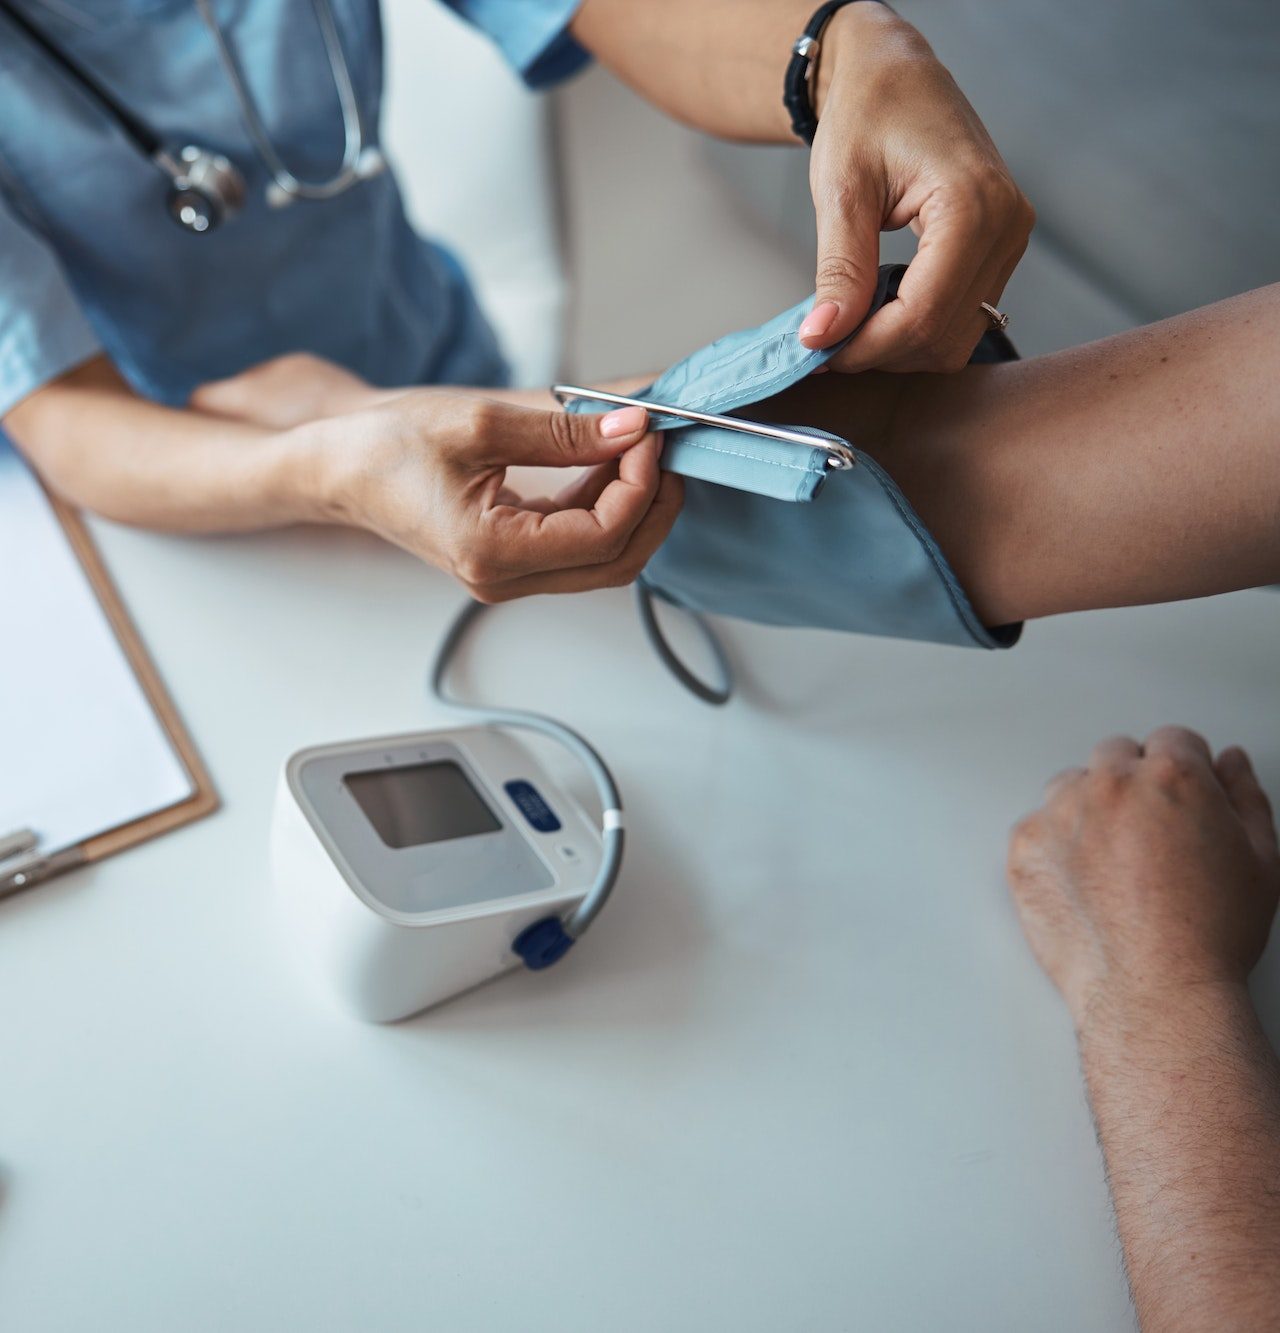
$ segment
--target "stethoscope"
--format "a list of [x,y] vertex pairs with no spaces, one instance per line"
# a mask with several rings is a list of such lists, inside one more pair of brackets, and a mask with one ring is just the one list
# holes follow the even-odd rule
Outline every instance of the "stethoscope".
[[[165,208],[177,224],[193,234],[203,234],[232,219],[243,207],[248,192],[243,175],[225,155],[191,144],[172,152],[151,128],[129,110],[7,0],[0,0],[0,11],[82,88],[141,154],[169,180]],[[211,35],[250,139],[271,177],[265,200],[271,208],[282,208],[298,200],[327,200],[384,171],[386,162],[378,148],[366,143],[362,118],[332,9],[329,0],[311,0],[326,51],[341,110],[344,134],[344,154],[337,172],[325,182],[304,181],[291,172],[276,151],[229,37],[213,14],[210,0],[193,0]]]

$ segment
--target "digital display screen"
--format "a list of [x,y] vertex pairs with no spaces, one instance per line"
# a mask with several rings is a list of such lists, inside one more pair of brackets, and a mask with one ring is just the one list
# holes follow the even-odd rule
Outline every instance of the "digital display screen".
[[502,826],[460,766],[446,760],[396,768],[385,768],[346,774],[342,780],[386,846],[401,849],[497,831]]

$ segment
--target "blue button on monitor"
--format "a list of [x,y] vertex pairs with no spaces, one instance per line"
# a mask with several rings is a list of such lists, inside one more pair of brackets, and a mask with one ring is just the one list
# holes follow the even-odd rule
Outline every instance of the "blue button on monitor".
[[504,789],[532,827],[539,833],[553,833],[561,829],[561,822],[535,787],[526,780],[513,780],[504,784]]

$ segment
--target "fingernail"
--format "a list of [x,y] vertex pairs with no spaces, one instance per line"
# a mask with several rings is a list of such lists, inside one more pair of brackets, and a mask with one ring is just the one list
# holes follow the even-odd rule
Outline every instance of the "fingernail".
[[644,408],[637,407],[625,407],[609,412],[600,419],[600,434],[607,439],[613,439],[639,432],[645,428],[648,415]]
[[800,327],[798,332],[800,339],[821,338],[826,334],[837,316],[839,308],[835,301],[826,301],[815,307],[806,318]]

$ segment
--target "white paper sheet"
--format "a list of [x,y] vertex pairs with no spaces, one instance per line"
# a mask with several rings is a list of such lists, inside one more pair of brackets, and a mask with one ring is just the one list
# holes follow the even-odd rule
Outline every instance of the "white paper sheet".
[[130,667],[52,509],[22,459],[0,433],[0,836],[27,826],[38,834],[42,851],[53,851],[182,801],[193,794],[193,785]]

